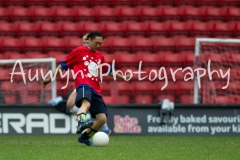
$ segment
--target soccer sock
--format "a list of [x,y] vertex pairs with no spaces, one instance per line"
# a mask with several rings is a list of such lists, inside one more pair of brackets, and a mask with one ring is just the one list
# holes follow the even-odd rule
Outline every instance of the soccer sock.
[[78,125],[80,125],[80,124],[85,122],[86,120],[86,112],[85,114],[84,112],[79,114],[76,116],[80,116],[80,120],[78,121]]
[[77,113],[79,109],[75,104],[71,110],[70,108],[70,112],[73,113]]
[[103,131],[105,131],[109,129],[107,123],[107,121],[101,128],[100,130]]
[[83,140],[86,140],[93,136],[93,135],[98,131],[91,128],[89,129],[91,130],[88,134],[87,131],[84,132],[81,137]]

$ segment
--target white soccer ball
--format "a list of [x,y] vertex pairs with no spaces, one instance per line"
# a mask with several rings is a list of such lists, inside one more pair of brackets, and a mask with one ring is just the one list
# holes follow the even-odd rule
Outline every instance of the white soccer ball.
[[93,139],[93,144],[96,146],[100,146],[101,147],[106,146],[109,142],[109,137],[106,133],[102,132],[98,132],[94,134]]

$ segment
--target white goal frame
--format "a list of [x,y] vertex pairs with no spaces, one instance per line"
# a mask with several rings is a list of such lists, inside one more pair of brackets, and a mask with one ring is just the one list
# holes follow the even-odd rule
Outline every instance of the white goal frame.
[[[198,59],[199,54],[200,56],[200,43],[204,42],[206,43],[210,42],[208,43],[239,43],[240,45],[240,39],[229,39],[213,38],[196,38],[195,45],[195,57],[194,68],[196,68],[196,62]],[[194,104],[199,104],[199,102],[198,81],[196,75],[194,78],[194,92],[193,96]]]
[[[1,59],[0,64],[15,64],[17,60],[20,60],[22,64],[23,63],[38,63],[47,62],[45,63],[50,62],[51,64],[51,70],[54,72],[56,68],[56,59],[54,58],[36,58],[38,59],[34,58],[36,59],[32,58],[34,59],[8,59],[10,60]],[[51,82],[52,92],[52,99],[55,98],[56,98],[57,94],[56,82],[56,78],[55,80]]]

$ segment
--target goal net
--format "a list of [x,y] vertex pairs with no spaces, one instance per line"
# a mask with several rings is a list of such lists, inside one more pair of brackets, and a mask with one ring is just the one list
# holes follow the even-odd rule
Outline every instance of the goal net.
[[0,104],[12,104],[16,103],[25,104],[31,104],[48,103],[51,99],[56,98],[56,81],[54,81],[48,85],[44,88],[42,87],[41,82],[47,74],[46,73],[50,70],[54,71],[56,67],[56,62],[55,58],[45,58],[41,59],[19,59],[1,60],[0,63]]
[[[194,103],[196,104],[200,103],[207,104],[235,104],[240,103],[240,67],[239,69],[240,61],[240,40],[234,39],[228,39],[206,38],[197,38],[195,48],[195,68],[201,68],[205,69],[206,73],[200,79],[195,76],[194,85]],[[198,86],[201,85],[201,88]]]

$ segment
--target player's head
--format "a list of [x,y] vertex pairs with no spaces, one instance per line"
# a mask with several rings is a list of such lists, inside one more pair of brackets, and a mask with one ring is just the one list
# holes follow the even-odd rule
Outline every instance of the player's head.
[[87,38],[88,34],[85,34],[82,38],[82,45],[84,45],[84,46],[88,44],[88,39]]
[[92,32],[87,35],[88,43],[89,41],[89,46],[92,51],[97,51],[99,49],[103,42],[104,37],[102,33],[98,31],[94,31]]

